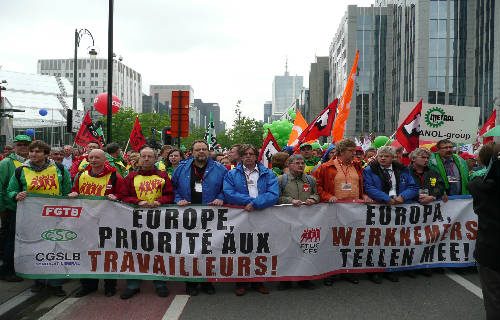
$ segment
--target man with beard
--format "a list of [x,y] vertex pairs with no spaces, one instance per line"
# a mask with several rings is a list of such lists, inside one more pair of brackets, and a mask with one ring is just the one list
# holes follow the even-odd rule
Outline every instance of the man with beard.
[[437,142],[436,146],[438,150],[437,152],[432,154],[429,163],[429,167],[439,173],[444,182],[447,195],[461,195],[468,194],[467,186],[469,173],[467,163],[460,157],[456,154],[454,154],[454,144],[449,140],[445,139]]
[[[192,204],[196,204],[220,206],[224,204],[223,182],[227,169],[221,164],[208,157],[209,147],[206,141],[202,140],[197,140],[192,145],[192,157],[180,163],[174,172],[172,178],[175,189],[175,202],[180,206],[186,206]],[[198,283],[194,282],[186,282],[186,293],[192,296],[199,295]],[[201,283],[201,290],[208,294],[215,294],[215,287],[210,283]]]
[[26,135],[17,135],[14,139],[14,152],[9,154],[6,158],[0,161],[0,215],[2,232],[5,236],[0,243],[3,248],[3,264],[0,273],[0,278],[9,282],[16,282],[24,280],[15,275],[14,266],[14,253],[16,210],[16,203],[7,196],[7,189],[10,179],[13,175],[16,168],[22,165],[28,156],[28,147],[31,142],[31,137]]

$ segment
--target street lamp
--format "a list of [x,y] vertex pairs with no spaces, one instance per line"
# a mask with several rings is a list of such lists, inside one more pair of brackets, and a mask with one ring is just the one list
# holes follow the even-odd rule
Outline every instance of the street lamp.
[[88,29],[75,29],[75,42],[74,51],[73,86],[73,110],[77,110],[77,54],[79,45],[81,40],[84,35],[89,35],[92,40],[92,46],[90,50],[89,49],[89,54],[91,59],[96,58],[97,52],[94,47],[95,46],[94,39],[92,35]]

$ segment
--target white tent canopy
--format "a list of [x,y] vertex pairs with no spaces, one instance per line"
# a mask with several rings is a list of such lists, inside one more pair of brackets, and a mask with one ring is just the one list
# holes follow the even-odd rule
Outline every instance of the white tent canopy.
[[[70,82],[64,78],[57,78],[53,76],[20,73],[0,70],[0,79],[7,81],[7,89],[3,94],[8,100],[13,109],[17,109],[24,110],[24,112],[13,112],[13,124],[14,128],[32,128],[51,127],[66,126],[66,109],[72,107],[72,96],[73,88]],[[77,110],[83,110],[83,105],[80,99],[77,99]],[[43,116],[39,113],[41,109],[47,110],[47,115]]]

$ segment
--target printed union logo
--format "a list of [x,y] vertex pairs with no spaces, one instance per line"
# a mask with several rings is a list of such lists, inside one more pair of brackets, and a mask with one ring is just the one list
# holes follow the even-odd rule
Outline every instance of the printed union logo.
[[318,252],[319,247],[319,243],[321,240],[321,228],[317,227],[313,228],[307,228],[302,231],[302,234],[300,240],[300,245],[301,249],[304,254],[317,254]]
[[304,243],[319,242],[320,240],[320,228],[306,228],[308,229],[304,229],[300,240],[300,243]]
[[442,126],[445,122],[454,121],[454,117],[449,115],[446,115],[445,111],[441,108],[439,107],[433,107],[428,110],[425,115],[425,120],[426,124],[430,127],[435,128]]
[[52,230],[48,230],[44,231],[41,235],[41,238],[48,241],[53,241],[57,242],[62,241],[69,241],[73,240],[77,238],[77,233],[74,232],[74,231],[62,229],[50,229]]
[[42,216],[47,217],[73,218],[80,218],[81,210],[82,212],[82,207],[60,206],[43,206]]

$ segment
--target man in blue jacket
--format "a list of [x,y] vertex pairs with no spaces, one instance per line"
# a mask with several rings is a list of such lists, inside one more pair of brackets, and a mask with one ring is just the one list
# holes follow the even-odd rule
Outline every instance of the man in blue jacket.
[[[393,161],[396,155],[394,148],[389,146],[385,146],[378,149],[376,159],[366,166],[363,172],[363,177],[365,192],[370,198],[377,202],[392,205],[398,205],[418,199],[419,191],[419,187],[414,181],[408,169],[398,162]],[[397,274],[393,272],[383,274],[386,278],[393,282],[399,282]],[[371,274],[370,279],[377,284],[381,283],[381,277],[377,274]]]
[[[172,180],[175,191],[175,197],[174,202],[180,206],[184,206],[192,204],[196,204],[220,206],[224,204],[223,182],[227,169],[221,164],[213,160],[209,156],[209,147],[206,141],[202,140],[197,140],[192,145],[192,157],[180,163],[173,173]],[[198,295],[198,283],[194,282],[186,282],[186,293],[193,296]],[[201,284],[201,290],[208,294],[215,294],[215,289],[212,284],[207,282]]]
[[[250,212],[256,209],[260,210],[277,204],[279,197],[279,187],[276,175],[270,170],[257,161],[257,149],[251,145],[245,145],[240,148],[241,162],[232,170],[227,173],[224,179],[224,190],[225,200],[228,204],[243,206],[246,211]],[[269,289],[262,283],[253,283],[254,289],[263,294],[269,294]],[[246,293],[246,283],[237,283],[235,293],[238,297]]]

